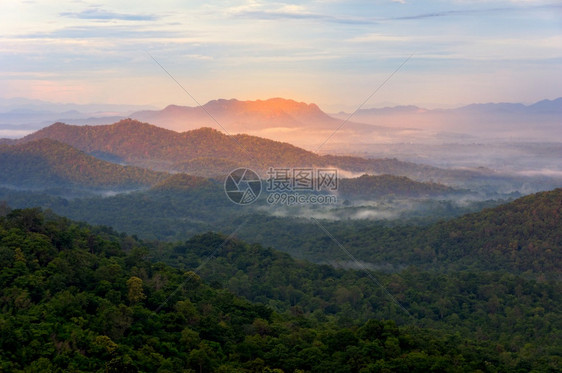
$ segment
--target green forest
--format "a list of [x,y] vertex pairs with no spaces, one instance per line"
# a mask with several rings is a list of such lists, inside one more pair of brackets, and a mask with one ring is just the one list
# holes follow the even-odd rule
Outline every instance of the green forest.
[[[161,172],[106,162],[89,154],[120,163],[126,152],[129,164],[151,161],[154,169],[169,167],[198,168],[203,174],[211,162],[224,171],[242,161],[243,154],[228,158],[207,148],[206,144],[225,152],[231,139],[209,128],[180,134],[128,120],[110,126],[78,127],[56,124],[19,143],[0,146],[0,372],[279,372],[556,372],[562,370],[562,188],[518,198],[520,194],[455,189],[436,182],[420,182],[425,176],[478,180],[479,176],[460,170],[439,174],[438,169],[391,160],[363,160],[352,157],[317,156],[295,147],[288,149],[287,162],[339,162],[349,169],[371,167],[402,170],[393,175],[365,175],[352,179],[341,179],[335,206],[271,206],[266,203],[267,191],[253,206],[236,206],[226,198],[221,181],[187,174]],[[263,161],[280,162],[266,150],[272,144],[281,152],[289,145],[240,134],[235,138],[254,149]],[[80,150],[47,138],[46,134],[79,144]],[[112,138],[103,148],[98,145],[105,136]],[[125,137],[133,129],[143,136]],[[402,176],[398,174],[414,175],[418,181]]]
[[[497,372],[558,371],[562,363],[560,336],[560,291],[558,283],[538,282],[507,275],[497,278],[498,290],[484,284],[495,278],[466,273],[455,284],[440,276],[425,281],[437,295],[443,295],[444,283],[466,300],[443,297],[442,302],[458,301],[460,308],[456,317],[449,317],[446,304],[427,317],[444,320],[450,326],[436,328],[419,317],[422,309],[402,301],[411,314],[401,314],[395,321],[388,320],[402,312],[375,290],[368,297],[373,313],[354,314],[361,296],[346,294],[340,290],[356,291],[344,285],[346,276],[361,291],[368,291],[361,273],[296,262],[287,255],[213,234],[196,237],[182,244],[148,243],[106,228],[77,223],[37,209],[11,210],[4,207],[0,221],[0,308],[0,366],[3,371],[208,372],[407,372],[440,371],[463,372],[474,371]],[[195,272],[198,264],[210,251],[218,255],[202,268],[211,272],[225,265],[244,269],[247,285],[237,276],[226,287],[223,278]],[[493,316],[503,312],[525,315],[526,324],[515,328],[511,335],[500,337],[503,322]],[[486,313],[491,315],[490,325],[474,329],[476,333],[466,334],[461,325],[464,318],[484,317]],[[182,254],[193,254],[174,268],[156,257],[172,259],[171,253]],[[263,302],[258,300],[265,290],[278,293],[278,302]],[[291,295],[287,288],[298,278],[302,295]],[[519,306],[503,309],[504,298],[517,297]],[[336,308],[322,311],[322,299],[333,299]],[[246,294],[235,294],[230,290],[236,280]],[[415,298],[408,293],[406,297],[428,303],[427,294],[422,292]],[[307,282],[316,284],[313,294],[306,293]],[[296,305],[294,297],[309,298]],[[389,315],[384,318],[373,317],[376,312]],[[488,328],[495,328],[500,334],[489,334]]]

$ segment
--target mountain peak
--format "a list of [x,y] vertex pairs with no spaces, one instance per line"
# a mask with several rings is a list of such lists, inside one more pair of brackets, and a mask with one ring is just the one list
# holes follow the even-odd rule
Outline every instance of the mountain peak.
[[210,101],[203,106],[206,110],[214,112],[226,112],[224,111],[245,112],[274,113],[284,112],[288,114],[308,112],[315,113],[322,112],[318,106],[313,103],[309,104],[302,102],[298,102],[294,100],[276,97],[264,100],[253,100],[242,101],[235,99],[219,99]]
[[186,131],[182,134],[189,136],[195,136],[199,135],[210,136],[218,136],[222,137],[226,136],[224,133],[219,130],[209,127],[202,127],[200,128]]

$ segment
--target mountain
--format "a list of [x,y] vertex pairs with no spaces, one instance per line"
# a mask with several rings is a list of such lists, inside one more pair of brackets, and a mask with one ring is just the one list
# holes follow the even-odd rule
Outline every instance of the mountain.
[[[194,107],[171,105],[161,110],[151,110],[132,113],[130,117],[137,120],[152,123],[164,128],[182,132],[203,127],[209,127],[219,130],[226,130],[229,134],[243,133],[273,139],[311,148],[318,145],[338,128],[342,125],[342,120],[334,118],[325,113],[316,105],[279,98],[273,98],[268,100],[240,101],[235,99],[227,100],[222,99],[210,101],[201,107]],[[394,130],[372,125],[356,123],[350,121],[338,131],[338,138],[347,140],[358,139],[362,136],[372,136]]]
[[438,261],[454,261],[469,264],[477,257],[479,261],[489,263],[489,269],[506,269],[514,271],[549,274],[562,279],[562,204],[562,188],[551,191],[538,193],[523,197],[513,202],[438,224],[423,234],[427,246],[432,248]]
[[15,145],[0,145],[0,183],[14,187],[35,189],[40,188],[64,187],[97,188],[110,188],[121,189],[145,187],[152,185],[165,178],[167,174],[157,172],[129,166],[122,166],[101,160],[76,149],[69,145],[48,138],[44,138]]
[[[425,270],[437,270],[447,272],[458,270],[497,271],[506,271],[544,279],[561,280],[562,273],[562,188],[551,191],[533,194],[502,205],[426,226],[399,226],[390,227],[370,222],[345,225],[340,222],[327,221],[323,224],[340,243],[359,260],[377,268],[401,268],[412,266]],[[256,229],[246,234],[262,238],[261,243],[275,247],[310,260],[348,259],[337,244],[326,243],[326,237],[314,223],[301,220],[298,225],[292,225],[289,221],[272,218],[269,223],[260,222]]]
[[210,116],[210,115],[228,130],[233,133],[242,132],[246,133],[267,128],[330,128],[338,125],[342,122],[326,114],[316,104],[308,104],[287,99],[275,98],[266,100],[242,101],[234,99],[227,100],[223,99],[213,100],[200,107],[194,107],[170,105],[162,110],[149,110],[132,113],[131,118],[152,123],[161,127],[181,132],[202,127],[212,127],[216,129],[222,129]]
[[562,114],[562,97],[552,100],[545,99],[529,106],[528,109],[536,112],[543,113],[551,113]]
[[[450,141],[464,142],[468,141],[487,141],[494,140],[529,141],[562,142],[562,127],[559,119],[562,114],[562,97],[552,100],[543,100],[530,105],[526,105],[518,103],[493,103],[473,104],[453,109],[435,109],[431,110],[412,106],[402,106],[377,109],[362,109],[356,112],[352,118],[355,121],[393,128],[407,128],[417,131],[412,133],[404,133],[403,142],[408,140],[420,142],[430,142],[432,137],[426,138],[430,133],[435,138]],[[331,116],[341,119],[347,118],[350,114],[344,113],[339,113]]]
[[391,159],[368,159],[356,157],[336,156],[322,156],[287,143],[280,142],[243,134],[230,136],[210,128],[203,128],[180,133],[133,120],[128,118],[111,125],[89,126],[75,126],[57,123],[36,132],[21,139],[19,144],[43,138],[50,138],[70,145],[85,152],[107,159],[122,161],[137,166],[166,171],[178,171],[200,176],[213,177],[223,176],[230,166],[242,166],[254,169],[265,177],[267,170],[271,167],[313,167],[336,168],[353,172],[375,174],[393,174],[423,181],[436,179],[448,181],[453,178],[478,176],[476,172],[447,170]]

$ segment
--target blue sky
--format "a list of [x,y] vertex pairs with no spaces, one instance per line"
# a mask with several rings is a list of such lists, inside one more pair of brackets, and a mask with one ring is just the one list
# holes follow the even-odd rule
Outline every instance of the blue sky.
[[414,55],[364,107],[375,107],[390,104],[413,104],[431,107],[448,107],[477,102],[530,102],[562,96],[562,1],[489,1],[483,0],[431,1],[349,1],[327,0],[305,1],[153,1],[21,1],[3,0],[0,5],[0,97],[25,97],[58,102],[140,104],[163,106],[169,104],[196,105],[145,52],[151,53],[200,103],[219,98],[258,99],[281,97],[317,103],[327,111],[352,110],[367,98],[410,54]]

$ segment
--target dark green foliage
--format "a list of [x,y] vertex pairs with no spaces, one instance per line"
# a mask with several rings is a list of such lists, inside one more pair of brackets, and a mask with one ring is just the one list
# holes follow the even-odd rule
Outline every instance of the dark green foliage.
[[391,318],[403,324],[421,325],[446,331],[455,330],[476,338],[486,337],[504,345],[507,350],[516,348],[514,344],[539,342],[553,346],[562,345],[562,338],[551,332],[562,329],[562,315],[558,312],[562,304],[562,283],[553,281],[549,282],[531,280],[504,272],[477,272],[465,271],[449,273],[422,272],[412,267],[391,275],[376,274],[377,278],[399,301],[409,311],[410,317],[394,303],[385,292],[362,271],[351,271],[295,260],[286,254],[241,242],[233,241],[223,247],[224,237],[216,234],[207,234],[190,239],[184,244],[159,252],[158,258],[182,269],[197,268],[211,253],[215,257],[203,267],[200,273],[203,278],[250,300],[262,302],[279,311],[293,313],[297,311],[320,319],[334,316],[343,324],[360,322],[373,318]]
[[[414,327],[399,327],[392,321],[370,320],[363,324],[341,326],[333,315],[324,320],[294,310],[292,315],[281,315],[262,305],[253,304],[228,292],[208,286],[195,274],[143,259],[148,251],[158,250],[131,237],[117,234],[109,229],[86,226],[36,210],[14,210],[0,220],[0,370],[5,371],[73,371],[128,372],[147,371],[194,372],[229,371],[250,372],[265,371],[359,372],[382,371],[523,371],[533,368],[539,371],[560,369],[560,357],[550,353],[553,348],[538,348],[538,344],[529,343],[518,347],[517,353],[493,341],[471,339],[458,334]],[[221,238],[209,234],[189,243],[196,250],[210,250]],[[279,254],[251,246],[254,256],[274,256]],[[142,291],[145,297],[129,298],[132,283],[137,295]],[[239,244],[227,244],[224,249],[235,252]]]
[[[61,195],[66,198],[54,197],[39,193],[21,192],[0,188],[0,200],[8,200],[11,206],[21,208],[39,206],[51,209],[57,213],[74,219],[91,223],[107,225],[145,239],[174,240],[182,240],[191,235],[211,231],[232,232],[246,215],[250,220],[239,232],[239,237],[289,252],[298,257],[304,257],[315,262],[316,251],[302,250],[313,243],[320,231],[308,219],[281,218],[271,216],[263,212],[266,196],[265,192],[256,204],[242,208],[230,202],[224,193],[223,181],[207,180],[183,174],[176,174],[164,180],[149,191],[118,194],[114,196],[104,197],[91,195],[68,199],[67,194],[73,195],[72,191],[56,190],[51,193],[55,195]],[[498,205],[497,201],[487,201],[475,203],[465,206],[459,206],[450,201],[440,201],[432,199],[416,200],[416,205],[403,211],[391,221],[353,220],[342,220],[330,226],[330,230],[335,232],[344,231],[351,233],[362,227],[366,228],[381,227],[399,224],[426,225],[441,218],[450,218],[485,207]],[[342,207],[337,211],[332,213],[336,216],[345,214],[354,215],[361,212],[363,208],[359,206]],[[392,199],[385,202],[391,210],[397,204]],[[326,251],[324,256],[336,258],[333,252]],[[303,240],[310,240],[308,244],[303,244]],[[326,212],[331,213],[329,207]]]
[[[412,265],[428,270],[452,271],[469,269],[475,271],[491,271],[502,270],[536,278],[561,280],[562,271],[562,188],[553,191],[534,194],[503,205],[453,219],[432,224],[427,226],[403,225],[390,226],[367,221],[350,223],[326,221],[322,223],[340,243],[344,245],[355,257],[383,270],[392,271]],[[292,255],[314,261],[349,261],[347,255],[314,223],[307,219],[294,220],[258,217],[249,221],[245,234],[253,240],[288,252]],[[223,230],[228,233],[237,226],[233,224]]]

